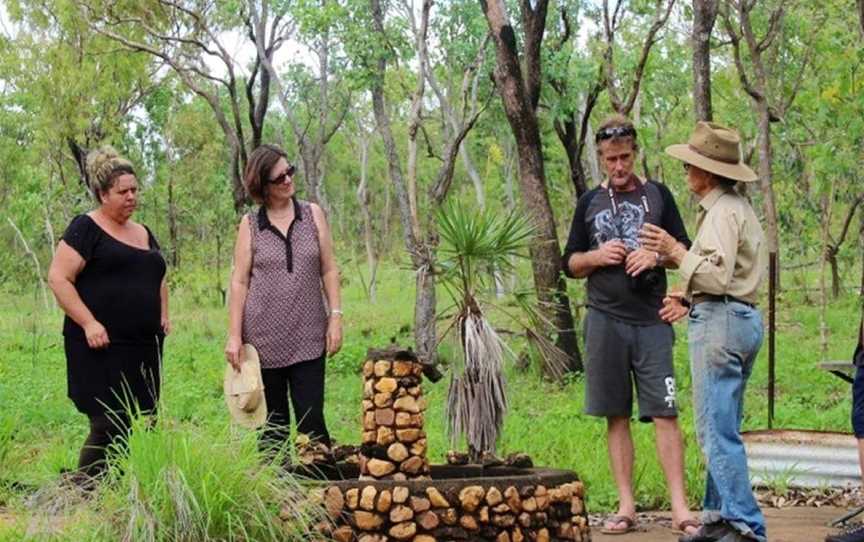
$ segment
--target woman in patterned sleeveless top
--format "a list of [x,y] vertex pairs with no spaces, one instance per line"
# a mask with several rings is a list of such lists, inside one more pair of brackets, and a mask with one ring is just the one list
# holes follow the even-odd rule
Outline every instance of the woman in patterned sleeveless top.
[[273,145],[261,145],[251,154],[244,176],[244,183],[251,198],[260,204],[260,209],[241,218],[236,238],[229,306],[229,335],[225,350],[226,360],[238,371],[241,363],[239,354],[242,343],[252,344],[259,353],[268,417],[261,441],[265,448],[280,447],[290,434],[289,396],[299,431],[329,447],[330,441],[323,415],[325,356],[335,354],[341,348],[342,332],[339,279],[330,232],[324,213],[318,205],[295,198],[294,166],[288,163],[286,152]]

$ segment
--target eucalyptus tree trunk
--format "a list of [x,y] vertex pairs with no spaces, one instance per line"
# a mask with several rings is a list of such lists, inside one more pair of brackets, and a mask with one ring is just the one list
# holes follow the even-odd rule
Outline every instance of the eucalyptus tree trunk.
[[638,97],[650,52],[653,47],[659,40],[658,33],[666,24],[676,0],[659,0],[656,4],[656,12],[651,25],[647,30],[639,57],[635,66],[632,71],[632,79],[628,89],[624,89],[624,94],[619,83],[621,78],[617,71],[614,57],[616,34],[625,16],[627,9],[624,0],[616,0],[614,7],[610,12],[609,0],[603,0],[602,6],[603,26],[603,35],[605,43],[603,54],[603,68],[605,76],[606,89],[613,108],[616,112],[626,116],[630,115]]
[[758,171],[764,206],[767,235],[767,247],[769,252],[778,253],[779,262],[779,234],[775,196],[773,186],[773,152],[771,136],[770,113],[767,100],[762,99],[755,102],[758,115],[758,154],[759,158]]
[[[273,17],[274,23],[269,30],[266,25],[270,17],[270,3],[265,0],[258,7],[255,0],[248,0],[249,18],[247,24],[258,54],[256,61],[264,65],[262,72],[268,74],[267,83],[274,83],[280,103],[294,134],[307,187],[307,198],[320,205],[326,214],[330,215],[330,206],[324,186],[325,170],[325,154],[327,145],[343,123],[351,103],[350,96],[337,105],[332,98],[333,73],[330,56],[331,38],[329,30],[324,28],[311,48],[317,60],[318,73],[316,79],[318,84],[317,105],[310,114],[315,117],[305,126],[294,113],[294,108],[272,63],[273,56],[278,47],[292,38],[293,27],[279,29],[275,22],[284,18],[280,16]],[[321,9],[326,9],[329,0],[319,0]],[[268,35],[272,43],[267,42]]]
[[180,258],[180,253],[178,229],[177,218],[177,207],[174,195],[174,176],[170,175],[168,181],[168,210],[169,232],[171,251],[171,266],[175,269],[179,268]]
[[374,243],[374,235],[372,225],[372,216],[370,208],[370,198],[368,188],[368,160],[370,141],[367,133],[363,132],[360,136],[360,182],[357,189],[356,195],[361,211],[363,223],[363,232],[369,275],[369,279],[367,291],[369,299],[372,303],[376,303],[378,258]]
[[475,190],[475,195],[478,207],[481,211],[485,209],[485,188],[482,180],[468,148],[466,144],[463,144],[460,148],[459,152],[462,162]]
[[[836,240],[829,234],[823,248],[823,259],[830,265],[832,281],[832,295],[834,299],[840,297],[841,283],[838,260],[837,256],[844,242],[850,228],[851,223],[858,208],[864,201],[864,192],[851,203],[847,211],[840,234]],[[831,221],[829,216],[823,212],[823,224],[827,223],[830,226]],[[832,182],[832,191],[836,188]]]
[[[390,178],[395,189],[405,247],[410,256],[415,274],[415,296],[414,329],[415,346],[421,359],[428,363],[435,363],[437,341],[435,311],[436,303],[434,268],[434,258],[435,248],[428,243],[434,239],[422,239],[416,209],[416,189],[409,186],[403,173],[400,159],[393,134],[385,96],[384,83],[387,67],[387,55],[383,51],[378,53],[371,85],[374,117],[383,142]],[[381,0],[370,0],[373,29],[382,38],[386,38]],[[413,124],[414,138],[419,127],[419,109],[422,99],[422,90],[417,90],[412,101],[412,108],[417,108],[412,115],[417,124]],[[428,18],[428,10],[431,6],[431,0],[424,0],[424,13]],[[421,57],[426,54],[424,33],[423,44],[417,52]],[[409,157],[409,168],[413,173],[415,166]],[[420,58],[421,70],[427,59]],[[419,79],[424,79],[422,70]]]
[[[553,119],[553,126],[560,142],[564,148],[568,161],[571,182],[577,199],[589,189],[582,161],[591,114],[599,96],[605,87],[605,77],[603,69],[597,71],[595,81],[585,93],[580,108],[566,107],[558,117]],[[563,6],[559,6],[560,21],[563,31],[560,37],[549,48],[557,54],[561,53],[564,49],[575,37],[570,12]],[[568,103],[573,99],[569,97],[574,93],[569,72],[558,76],[552,75],[548,76],[549,86],[557,93],[553,99],[561,103]],[[572,59],[573,52],[580,48],[573,46],[570,53]]]
[[575,111],[553,122],[556,133],[566,152],[570,173],[570,177],[577,199],[588,190],[588,179],[583,166],[582,160],[590,130],[589,120],[600,93],[604,88],[601,80],[586,93],[583,104],[579,111]]
[[590,175],[593,184],[601,183],[603,175],[601,171],[596,143],[594,137],[594,133],[589,123],[587,130],[586,145],[586,159],[588,163]]
[[569,301],[561,271],[561,254],[553,215],[547,192],[540,134],[535,109],[538,103],[541,79],[540,72],[540,48],[544,32],[548,0],[521,0],[524,33],[524,61],[526,72],[524,78],[517,48],[516,39],[503,0],[481,0],[480,4],[488,23],[495,44],[497,64],[494,74],[507,119],[516,140],[522,199],[535,227],[535,242],[531,243],[530,250],[535,287],[540,305],[557,333],[557,346],[570,356],[573,370],[582,370],[582,365],[574,330],[574,324]]
[[[429,362],[434,361],[436,340],[435,325],[435,300],[434,277],[432,273],[428,250],[415,235],[408,193],[386,105],[383,84],[387,61],[382,57],[378,61],[377,69],[371,88],[374,115],[384,146],[390,178],[396,193],[396,199],[402,228],[404,245],[412,260],[412,266],[415,271],[415,303],[414,326],[415,345],[421,358]],[[379,0],[370,0],[376,24],[377,30],[383,33],[383,20]]]
[[823,218],[821,235],[823,256],[820,260],[819,279],[819,291],[820,309],[819,313],[820,333],[820,358],[823,362],[827,359],[827,355],[829,340],[829,331],[827,323],[827,314],[828,294],[826,282],[826,265],[829,261],[828,254],[830,250],[831,241],[830,228],[834,205],[834,190],[835,184],[832,183],[832,187],[829,194],[822,195],[820,206]]
[[[756,37],[751,20],[751,12],[756,5],[755,1],[735,3],[730,0],[724,0],[722,15],[725,27],[732,43],[734,60],[743,89],[750,96],[758,118],[757,150],[759,158],[758,173],[763,199],[768,253],[776,253],[779,262],[779,236],[777,220],[776,200],[773,185],[771,122],[778,120],[773,113],[768,95],[768,77],[763,55],[777,34],[784,11],[782,2],[770,15],[768,28],[764,37],[760,39]],[[747,47],[747,53],[752,70],[752,76],[745,66],[741,44],[742,40]],[[778,269],[777,283],[779,288],[780,281]]]
[[714,25],[717,17],[719,0],[693,0],[693,25],[692,36],[693,58],[692,62],[694,83],[693,90],[694,113],[697,121],[713,121],[711,89],[710,40]]
[[857,0],[857,4],[859,20],[860,27],[862,38],[864,38],[864,0]]
[[[862,301],[861,311],[862,309],[862,316],[864,316],[864,211],[859,213],[859,244],[861,256],[862,270],[859,292],[859,301]],[[862,19],[862,23],[864,23],[864,19]]]

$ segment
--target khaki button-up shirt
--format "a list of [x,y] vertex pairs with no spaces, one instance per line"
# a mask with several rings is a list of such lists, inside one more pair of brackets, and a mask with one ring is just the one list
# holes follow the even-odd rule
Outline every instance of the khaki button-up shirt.
[[718,186],[701,199],[697,220],[697,233],[692,245],[681,262],[680,271],[687,297],[702,294],[729,295],[750,303],[756,303],[758,288],[764,275],[767,262],[764,233],[752,208],[746,199],[730,189]]

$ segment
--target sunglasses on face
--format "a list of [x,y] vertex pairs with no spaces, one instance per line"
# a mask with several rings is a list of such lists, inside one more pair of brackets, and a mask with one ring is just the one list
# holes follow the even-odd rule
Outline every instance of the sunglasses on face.
[[296,171],[296,166],[290,165],[288,169],[284,172],[276,177],[268,180],[268,184],[283,184],[289,177],[293,177]]
[[601,129],[596,133],[595,140],[596,143],[614,138],[631,136],[635,138],[637,136],[634,128],[630,126],[615,126]]
[[691,164],[684,162],[682,162],[683,167],[685,171],[685,172],[689,172],[690,168],[691,168]]

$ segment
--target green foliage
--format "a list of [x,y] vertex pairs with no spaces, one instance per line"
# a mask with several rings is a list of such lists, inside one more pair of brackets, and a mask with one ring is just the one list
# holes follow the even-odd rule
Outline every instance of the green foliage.
[[[294,479],[283,473],[278,465],[262,463],[254,434],[231,434],[226,423],[221,430],[192,431],[167,419],[164,415],[150,428],[146,419],[136,419],[128,444],[128,453],[121,456],[109,474],[112,479],[101,497],[105,507],[122,512],[114,520],[119,537],[141,541],[182,540],[308,540],[311,525],[323,519],[323,514],[305,498],[306,490]],[[291,511],[290,521],[285,526],[276,518],[281,509]]]
[[441,208],[436,215],[439,233],[443,242],[439,250],[440,264],[444,271],[442,276],[463,298],[476,296],[479,288],[488,285],[489,275],[483,269],[496,269],[502,271],[513,271],[513,258],[524,255],[524,250],[533,233],[533,228],[527,215],[514,211],[506,214],[485,210],[479,212],[460,203],[451,203]]

